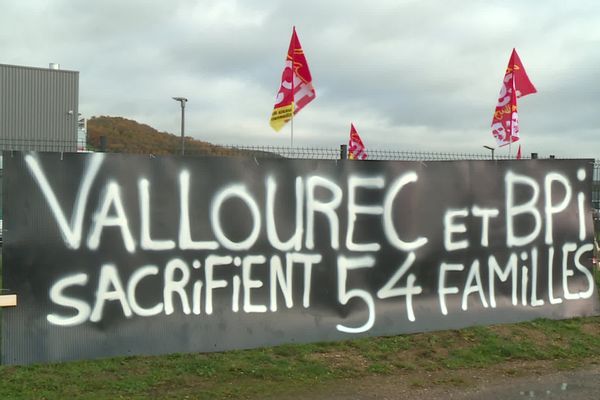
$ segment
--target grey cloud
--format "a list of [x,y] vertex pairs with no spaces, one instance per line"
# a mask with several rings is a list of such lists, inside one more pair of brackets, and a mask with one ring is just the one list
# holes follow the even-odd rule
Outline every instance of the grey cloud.
[[189,95],[189,131],[222,143],[242,144],[250,140],[285,144],[285,135],[275,134],[268,125],[268,117],[279,81],[292,28],[295,24],[309,62],[318,96],[298,117],[298,141],[318,146],[344,142],[351,119],[364,129],[363,140],[381,146],[411,146],[420,150],[470,149],[478,152],[482,145],[494,143],[488,128],[511,48],[516,47],[539,93],[519,100],[523,145],[543,153],[578,153],[593,157],[600,135],[595,119],[600,100],[600,52],[600,29],[596,26],[600,8],[596,1],[565,2],[556,0],[539,3],[512,1],[406,1],[388,0],[347,2],[308,0],[296,4],[277,1],[185,0],[162,2],[106,0],[81,4],[66,0],[52,2],[25,0],[4,7],[0,22],[4,29],[0,33],[1,63],[46,66],[48,62],[60,62],[65,68],[80,70],[82,111],[89,115],[110,114],[139,119],[161,130],[178,130],[177,113],[170,95]]

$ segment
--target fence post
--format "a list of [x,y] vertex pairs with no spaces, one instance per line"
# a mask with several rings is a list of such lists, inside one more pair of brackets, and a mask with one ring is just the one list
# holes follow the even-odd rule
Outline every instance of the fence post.
[[348,151],[347,147],[349,147],[345,144],[341,144],[343,145],[340,145],[340,159],[343,160],[347,159],[348,157]]

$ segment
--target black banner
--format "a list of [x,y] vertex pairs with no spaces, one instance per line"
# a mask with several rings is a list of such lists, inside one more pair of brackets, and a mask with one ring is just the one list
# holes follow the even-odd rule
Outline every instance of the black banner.
[[2,362],[9,364],[56,361],[123,355],[226,350],[296,342],[336,340],[369,335],[388,335],[526,320],[543,317],[556,319],[597,314],[599,309],[592,272],[591,160],[402,162],[156,157],[109,154],[4,153],[4,219],[3,286],[18,294],[18,306],[2,312]]

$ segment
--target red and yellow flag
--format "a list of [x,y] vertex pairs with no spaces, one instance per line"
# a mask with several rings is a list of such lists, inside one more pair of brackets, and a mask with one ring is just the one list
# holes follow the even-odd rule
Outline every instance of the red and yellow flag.
[[351,122],[350,136],[348,148],[348,158],[354,160],[352,159],[365,160],[367,157],[366,148],[363,143],[357,131]]
[[311,74],[305,56],[294,27],[280,86],[270,121],[270,124],[274,130],[279,131],[291,118],[316,97],[316,93],[313,87]]
[[519,140],[518,114],[517,111],[517,98],[536,92],[535,88],[529,79],[526,73],[522,63],[515,49],[513,49],[505,74],[498,101],[494,114],[492,124],[492,133],[497,142],[498,146],[503,146]]

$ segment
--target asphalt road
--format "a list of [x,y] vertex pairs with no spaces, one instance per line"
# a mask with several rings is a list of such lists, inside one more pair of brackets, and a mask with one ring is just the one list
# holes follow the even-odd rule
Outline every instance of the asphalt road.
[[516,379],[487,387],[478,388],[475,392],[461,395],[457,393],[450,398],[469,400],[482,399],[492,400],[533,399],[550,399],[591,400],[600,399],[600,366],[596,366],[582,370],[561,372],[538,376]]

